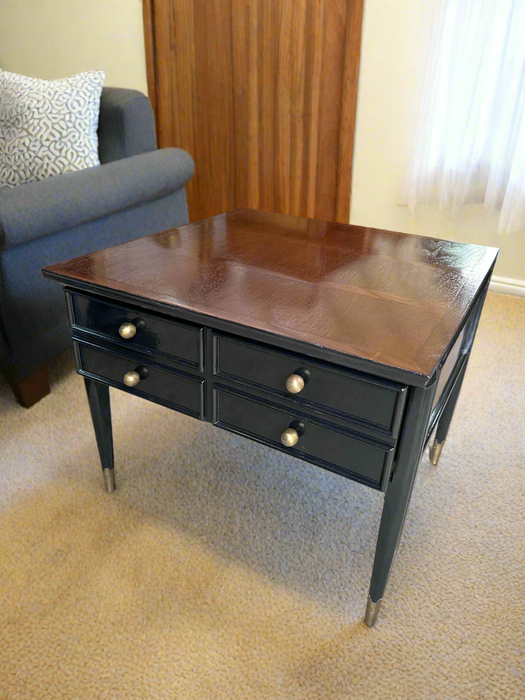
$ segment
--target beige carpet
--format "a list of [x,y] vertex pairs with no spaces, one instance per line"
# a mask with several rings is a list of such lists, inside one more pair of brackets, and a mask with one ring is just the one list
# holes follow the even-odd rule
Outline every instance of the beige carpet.
[[28,412],[16,405],[4,383],[0,385],[0,527],[0,696],[2,700],[67,698],[296,699],[516,699],[525,697],[525,517],[525,300],[493,294],[489,297],[454,424],[438,468],[423,460],[380,622],[370,631],[362,622],[383,495],[189,418],[112,390],[118,492],[105,494],[81,378],[74,373],[72,357],[68,354],[52,367],[52,394]]

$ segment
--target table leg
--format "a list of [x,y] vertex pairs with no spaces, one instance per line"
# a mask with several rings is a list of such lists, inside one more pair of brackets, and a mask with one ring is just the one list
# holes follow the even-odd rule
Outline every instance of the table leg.
[[438,422],[437,428],[434,440],[429,451],[429,456],[431,463],[435,466],[438,464],[448,432],[453,416],[456,404],[458,399],[468,363],[468,359],[463,364]]
[[400,441],[394,472],[386,491],[378,537],[365,617],[365,622],[369,627],[373,626],[377,619],[395,555],[400,539],[420,458],[422,453],[431,411],[433,398],[436,388],[436,381],[430,388],[411,388],[404,429]]
[[466,324],[464,337],[461,352],[467,355],[466,360],[462,366],[444,409],[439,419],[437,428],[434,440],[429,450],[429,456],[431,463],[435,466],[438,464],[453,416],[455,407],[459,396],[470,354],[483,308],[484,303],[489,286],[490,278],[481,293],[474,307]]
[[86,377],[84,377],[85,384],[97,443],[100,457],[106,489],[108,493],[112,493],[115,489],[113,446],[109,386]]

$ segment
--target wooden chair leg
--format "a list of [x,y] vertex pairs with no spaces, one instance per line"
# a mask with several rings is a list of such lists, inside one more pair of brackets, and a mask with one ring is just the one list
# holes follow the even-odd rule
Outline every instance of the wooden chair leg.
[[18,380],[14,380],[8,377],[6,378],[12,389],[16,399],[20,405],[26,408],[30,408],[44,397],[50,393],[48,373],[48,368],[47,364],[39,368],[29,375]]

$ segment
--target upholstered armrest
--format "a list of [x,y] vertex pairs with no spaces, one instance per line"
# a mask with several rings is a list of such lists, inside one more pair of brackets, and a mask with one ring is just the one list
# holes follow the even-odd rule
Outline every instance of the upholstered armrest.
[[181,149],[169,148],[146,153],[85,170],[57,176],[11,189],[0,189],[0,248],[6,249],[49,234],[77,226],[163,196],[184,186],[193,175],[194,165],[191,156]]
[[128,89],[108,87],[102,90],[98,131],[99,145],[99,157],[102,164],[151,151],[157,149],[154,116],[151,105],[147,97],[139,91]]

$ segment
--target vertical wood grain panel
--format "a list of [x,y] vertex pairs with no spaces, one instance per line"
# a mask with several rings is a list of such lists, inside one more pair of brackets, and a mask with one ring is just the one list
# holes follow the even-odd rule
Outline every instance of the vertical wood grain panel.
[[305,36],[307,5],[308,0],[294,0],[293,12],[291,56],[292,68],[292,78],[290,102],[291,120],[290,186],[290,194],[289,213],[304,210],[302,193],[305,185],[304,171],[305,149],[309,147],[305,142],[305,125],[306,119],[305,108]]
[[146,69],[148,88],[148,95],[155,113],[157,113],[156,88],[155,45],[154,14],[154,9],[153,0],[143,0],[143,18],[145,42]]
[[277,59],[278,35],[276,31],[279,9],[277,3],[260,1],[260,23],[258,35],[259,55],[259,121],[260,143],[260,159],[259,186],[260,198],[259,205],[261,209],[271,211],[278,211],[276,192],[276,110],[277,88],[276,71]]
[[323,61],[325,1],[321,0],[314,0],[309,4],[310,14],[309,30],[306,41],[309,48],[306,55],[310,60],[306,67],[306,74],[311,77],[311,88],[309,98],[308,112],[309,130],[307,143],[309,150],[309,155],[305,177],[305,187],[306,201],[304,207],[307,216],[313,218],[317,215],[316,202],[317,169],[319,145],[321,140],[319,131],[321,106],[320,102],[321,90],[321,80]]
[[195,164],[199,171],[197,216],[202,219],[230,209],[235,201],[235,185],[234,176],[235,148],[233,106],[233,77],[232,66],[231,5],[229,0],[194,0],[195,21],[195,140],[198,145],[198,159]]
[[275,109],[275,155],[274,162],[276,195],[275,200],[276,211],[280,213],[291,213],[290,208],[291,143],[292,119],[291,93],[292,85],[292,67],[291,44],[293,29],[293,0],[289,0],[280,4],[278,11],[277,33],[278,39],[277,53]]
[[[195,140],[195,121],[194,110],[196,106],[194,73],[195,59],[195,33],[194,10],[193,4],[183,0],[169,0],[169,20],[172,33],[170,50],[172,58],[171,62],[174,75],[174,92],[172,121],[173,125],[173,135],[170,145],[176,145],[191,153],[197,163],[201,161],[200,153],[206,156],[206,150]],[[190,220],[197,220],[198,216],[198,203],[200,172],[196,167],[195,175],[187,186],[187,191]]]
[[172,32],[171,13],[171,0],[151,0],[154,20],[152,24],[155,42],[154,51],[155,82],[153,86],[148,85],[148,92],[154,91],[156,98],[156,112],[157,134],[158,144],[162,147],[174,145],[177,141],[177,134],[173,121],[174,108],[173,101],[177,95],[177,86],[174,82],[175,61],[173,59],[171,37]]
[[[248,207],[259,208],[259,182],[260,178],[259,163],[260,146],[259,141],[259,74],[258,70],[259,54],[258,38],[259,22],[259,4],[265,0],[248,0],[249,13],[248,20],[248,63],[249,69],[247,78],[248,92],[248,121],[249,125],[248,136],[249,167],[247,171],[248,175]],[[236,35],[232,32],[232,44],[236,45]]]
[[[315,203],[316,217],[329,220],[335,219],[337,188],[337,175],[339,143],[339,128],[341,117],[341,98],[343,86],[343,68],[342,47],[345,41],[347,11],[347,0],[328,0],[321,32],[323,38],[322,57],[322,76],[320,88],[320,106],[318,130],[318,148],[319,154],[315,179],[316,198]],[[349,221],[349,215],[343,222]]]
[[250,49],[249,45],[250,39],[249,20],[252,2],[239,3],[232,15],[232,36],[236,36],[232,46],[233,98],[234,124],[234,153],[235,187],[235,201],[243,201],[248,207],[248,181],[254,178],[253,168],[250,167],[250,140],[249,123],[250,119],[249,96]]
[[348,222],[363,0],[144,0],[144,9],[149,88],[156,110],[159,146],[177,145],[189,151],[196,161],[196,174],[187,189],[191,220],[197,220],[240,206]]
[[355,136],[355,127],[357,104],[357,97],[363,13],[363,2],[348,2],[347,9],[345,55],[339,139],[339,147],[337,181],[337,193],[335,215],[335,220],[340,221],[349,221],[349,210],[351,191],[352,161]]

